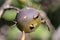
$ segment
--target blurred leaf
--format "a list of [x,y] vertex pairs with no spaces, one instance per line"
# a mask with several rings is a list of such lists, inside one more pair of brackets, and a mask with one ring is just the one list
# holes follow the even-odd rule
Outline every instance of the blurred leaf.
[[50,9],[50,10],[52,13],[56,11],[59,7],[56,5],[52,4],[49,9]]
[[17,0],[13,0],[12,4],[11,5],[19,8],[23,8],[24,6],[25,5]]
[[12,4],[10,5],[15,6],[19,8],[28,7],[32,7],[36,9],[41,9],[41,5],[37,3],[33,2],[35,1],[29,0],[13,0]]
[[0,0],[0,8],[2,6],[5,1],[6,0]]
[[9,29],[7,35],[7,40],[17,40],[18,36],[20,33],[20,32],[17,27],[16,25],[12,25]]
[[47,26],[41,24],[34,32],[30,33],[30,36],[34,38],[46,39],[49,39],[50,35],[50,31],[49,33]]

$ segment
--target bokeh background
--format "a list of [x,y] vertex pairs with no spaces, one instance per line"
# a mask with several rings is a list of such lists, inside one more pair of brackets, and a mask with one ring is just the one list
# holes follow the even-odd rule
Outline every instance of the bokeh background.
[[[17,7],[21,9],[25,7],[31,7],[36,8],[36,9],[45,11],[52,24],[54,25],[55,29],[57,29],[60,23],[60,0],[12,0],[14,1],[10,4],[13,6]],[[16,25],[13,24],[15,23],[10,22],[0,19],[0,40],[21,40],[21,34],[22,34],[20,30],[18,29]],[[35,32],[29,33],[26,34],[26,40],[50,40],[50,36],[51,36],[49,31],[47,27],[45,26],[47,25],[41,24],[40,24],[39,28],[37,28]],[[6,0],[0,0],[0,7],[1,7]],[[12,13],[10,10],[9,13]],[[7,9],[7,11],[8,11],[8,10]],[[9,14],[8,13],[8,15],[9,15]]]

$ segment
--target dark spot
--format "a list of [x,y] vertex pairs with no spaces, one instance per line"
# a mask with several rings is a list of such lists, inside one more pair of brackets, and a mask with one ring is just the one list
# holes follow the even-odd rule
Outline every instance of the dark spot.
[[36,18],[37,19],[39,16],[36,17]]
[[30,27],[31,30],[35,28],[34,27]]
[[48,31],[50,31],[49,27],[48,26]]
[[43,40],[40,38],[34,38],[31,40]]
[[35,19],[36,19],[40,16],[38,15],[34,17],[32,18]]
[[40,19],[43,20],[43,18]]
[[46,24],[46,21],[44,21],[44,24]]

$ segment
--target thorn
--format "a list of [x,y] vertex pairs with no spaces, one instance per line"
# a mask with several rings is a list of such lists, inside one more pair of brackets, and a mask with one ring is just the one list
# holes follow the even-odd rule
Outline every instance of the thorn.
[[23,30],[22,35],[22,36],[21,40],[25,40],[25,32]]

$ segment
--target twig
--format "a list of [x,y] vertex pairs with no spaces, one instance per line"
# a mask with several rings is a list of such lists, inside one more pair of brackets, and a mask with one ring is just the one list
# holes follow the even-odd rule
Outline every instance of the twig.
[[50,32],[54,32],[55,30],[54,26],[52,25],[49,19],[44,11],[40,10],[40,15],[42,19],[43,17],[43,19],[46,23],[46,24],[50,30]]

